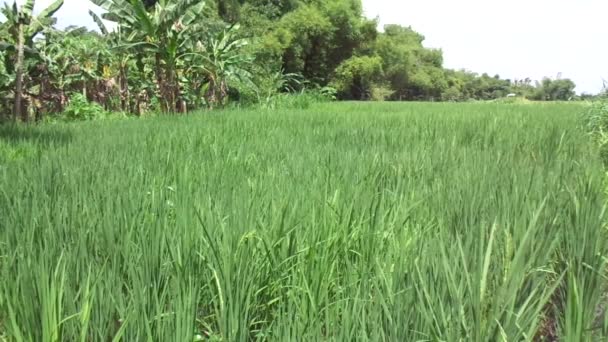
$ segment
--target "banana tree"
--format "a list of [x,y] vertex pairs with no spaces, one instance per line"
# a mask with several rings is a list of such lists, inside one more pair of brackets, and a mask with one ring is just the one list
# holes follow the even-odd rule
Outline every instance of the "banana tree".
[[[12,110],[12,104],[9,104],[10,99],[9,95],[10,91],[14,78],[14,74],[11,69],[13,65],[12,61],[9,60],[8,55],[6,51],[0,51],[0,110],[3,114],[0,114],[0,122],[4,119],[10,119]],[[6,118],[2,117],[6,114]]]
[[206,42],[197,44],[197,48],[194,52],[184,55],[188,60],[187,64],[191,67],[187,70],[194,75],[200,75],[205,79],[202,83],[204,90],[204,96],[208,107],[212,109],[216,106],[220,106],[224,105],[228,95],[229,85],[229,81],[238,81],[239,83],[254,87],[251,74],[246,67],[252,62],[253,58],[242,51],[248,43],[246,39],[238,37],[237,32],[239,29],[239,25],[234,25],[222,31],[217,35]]
[[[110,31],[102,19],[93,11],[89,9],[89,14],[97,25],[103,37],[105,37],[107,46],[112,50],[118,71],[117,74],[117,83],[119,88],[120,106],[121,110],[126,112],[131,110],[131,99],[129,83],[129,61],[133,58],[133,54],[121,47],[124,45],[125,38],[123,34],[123,29],[119,26],[115,31]],[[112,5],[115,11],[119,8],[117,5]],[[103,5],[107,8],[108,5]]]
[[104,66],[110,63],[111,56],[103,38],[96,33],[90,32],[85,28],[81,27],[68,28],[64,31],[54,30],[45,30],[44,39],[38,42],[38,48],[43,62],[42,66],[48,76],[44,80],[45,90],[53,90],[48,95],[53,98],[61,111],[67,100],[67,92],[80,91],[84,96],[102,103],[105,95],[99,95],[102,90],[100,86],[104,76]]
[[16,1],[11,6],[6,3],[0,11],[4,16],[6,20],[0,25],[0,31],[8,32],[12,41],[7,43],[14,46],[17,55],[15,59],[15,77],[14,106],[13,110],[15,120],[20,114],[23,121],[28,121],[29,117],[28,112],[22,108],[24,74],[25,54],[26,46],[33,47],[33,39],[38,34],[46,27],[54,25],[55,20],[53,16],[62,6],[65,0],[57,0],[35,17],[33,14],[35,0],[27,0],[23,6],[18,7]]
[[122,32],[124,41],[120,48],[132,50],[135,55],[147,54],[152,55],[157,85],[159,91],[163,112],[175,112],[180,95],[180,91],[178,79],[178,59],[192,42],[193,38],[200,29],[203,15],[204,2],[199,0],[160,0],[148,8],[142,0],[90,0],[108,12],[102,15],[103,19],[116,23],[120,32]]

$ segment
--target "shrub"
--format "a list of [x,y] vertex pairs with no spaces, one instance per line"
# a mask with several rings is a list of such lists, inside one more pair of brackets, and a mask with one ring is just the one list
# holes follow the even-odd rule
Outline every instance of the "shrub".
[[85,96],[79,93],[74,93],[70,98],[69,104],[64,110],[62,114],[62,119],[69,121],[77,121],[101,119],[105,118],[108,114],[102,106],[97,103],[88,101]]
[[390,87],[386,86],[374,86],[371,91],[371,100],[374,101],[385,101],[389,99],[393,94],[394,92]]
[[534,103],[522,96],[516,96],[514,97],[501,97],[494,100],[492,100],[492,102],[504,104],[529,104]]
[[605,166],[608,166],[608,102],[604,99],[593,103],[591,105],[584,115],[584,120],[585,128],[588,132],[598,144],[600,149],[600,154]]
[[592,134],[596,136],[602,136],[608,133],[608,101],[604,100],[593,102],[585,114],[585,122],[587,131]]
[[336,90],[331,87],[323,87],[316,89],[306,89],[296,93],[279,93],[268,97],[259,103],[261,108],[268,109],[308,109],[312,104],[319,103],[328,102],[336,100]]
[[338,91],[340,98],[350,100],[367,100],[373,97],[373,91],[375,84],[383,78],[382,59],[377,56],[372,57],[366,56],[361,57],[353,57],[345,61],[336,69],[334,78],[332,84]]

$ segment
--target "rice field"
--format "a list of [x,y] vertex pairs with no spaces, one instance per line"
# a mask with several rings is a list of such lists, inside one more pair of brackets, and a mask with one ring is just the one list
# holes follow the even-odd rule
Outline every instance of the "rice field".
[[584,132],[580,120],[581,106],[566,104],[524,104],[334,103],[314,105],[306,110],[236,110],[184,116],[18,127],[0,126],[0,340],[13,341],[527,341],[596,341],[608,336],[604,317],[607,244],[605,224],[604,168],[595,145]]

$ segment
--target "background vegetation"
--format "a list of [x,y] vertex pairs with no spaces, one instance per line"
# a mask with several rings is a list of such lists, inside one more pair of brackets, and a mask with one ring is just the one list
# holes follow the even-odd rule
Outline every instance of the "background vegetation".
[[90,0],[105,10],[104,18],[114,23],[110,30],[95,13],[89,13],[100,27],[95,33],[75,26],[62,30],[54,29],[52,16],[62,5],[64,0],[57,0],[37,17],[32,14],[34,0],[27,0],[23,7],[6,3],[2,11],[6,19],[0,26],[0,91],[3,112],[27,120],[63,112],[74,93],[81,93],[88,102],[96,102],[106,110],[137,114],[149,112],[185,112],[195,109],[223,107],[230,101],[242,105],[273,103],[283,93],[332,89],[331,96],[347,100],[401,100],[456,101],[499,99],[508,95],[537,100],[575,100],[574,83],[567,79],[547,79],[534,83],[530,80],[507,80],[494,76],[444,68],[442,51],[423,47],[424,36],[407,27],[389,25],[379,32],[377,21],[364,18],[360,0],[215,0],[201,1]]

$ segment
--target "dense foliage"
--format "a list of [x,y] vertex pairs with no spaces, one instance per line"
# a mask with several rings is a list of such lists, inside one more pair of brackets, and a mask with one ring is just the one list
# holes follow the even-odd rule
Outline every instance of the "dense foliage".
[[407,26],[389,25],[380,33],[376,21],[364,18],[360,0],[210,0],[206,1],[184,0],[90,0],[105,11],[102,18],[113,23],[110,29],[94,12],[89,13],[100,27],[95,33],[75,26],[62,30],[54,29],[52,16],[64,3],[59,0],[35,18],[31,15],[35,0],[27,0],[23,6],[5,4],[2,10],[5,20],[0,27],[0,90],[2,111],[27,119],[33,116],[62,112],[73,93],[80,92],[90,101],[97,102],[107,110],[140,114],[148,111],[185,112],[192,109],[223,106],[231,99],[243,104],[266,103],[281,92],[333,87],[339,99],[364,100],[411,100],[456,101],[497,99],[509,95],[538,100],[568,100],[574,98],[574,85],[570,80],[546,79],[540,82],[510,80],[443,68],[442,51],[423,47],[424,37]]
[[[0,103],[2,111],[27,119],[49,113],[62,113],[72,93],[81,92],[88,101],[97,102],[107,110],[141,114],[148,111],[181,112],[204,107],[215,108],[235,99],[239,104],[268,103],[281,92],[333,87],[339,99],[360,100],[416,100],[449,101],[484,100],[515,96],[538,100],[569,100],[575,97],[573,81],[548,78],[534,84],[529,79],[518,81],[443,68],[442,51],[423,47],[424,37],[407,26],[389,25],[380,33],[376,21],[364,18],[360,0],[210,0],[206,1],[90,0],[105,10],[102,18],[90,13],[99,27],[97,33],[75,27],[59,30],[54,28],[52,15],[62,6],[63,0],[58,0],[34,19],[32,12],[35,0],[29,0],[21,7],[5,4],[2,10],[5,20],[0,27]],[[105,25],[108,21],[113,23],[110,29]]]

